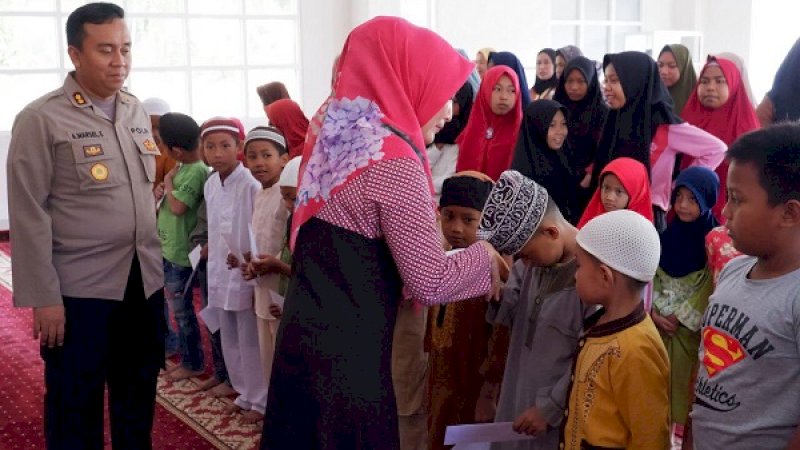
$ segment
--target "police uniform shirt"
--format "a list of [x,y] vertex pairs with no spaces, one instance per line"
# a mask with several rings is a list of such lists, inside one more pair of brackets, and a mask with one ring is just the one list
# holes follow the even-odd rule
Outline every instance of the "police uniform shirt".
[[137,99],[123,90],[116,95],[116,116],[113,122],[94,104],[70,73],[62,87],[34,101],[18,114],[13,125],[7,165],[14,293],[15,306],[35,307],[62,304],[62,296],[122,300],[134,254],[138,254],[145,294],[149,297],[163,286],[163,273],[152,189],[155,176],[155,158],[159,153],[150,130],[150,121]]

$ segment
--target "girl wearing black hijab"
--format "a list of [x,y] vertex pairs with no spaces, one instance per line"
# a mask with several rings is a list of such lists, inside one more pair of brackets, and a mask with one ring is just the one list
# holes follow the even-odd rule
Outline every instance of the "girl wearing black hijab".
[[580,213],[577,207],[576,197],[579,180],[570,166],[567,155],[566,146],[568,132],[567,121],[567,108],[552,100],[540,100],[532,103],[525,110],[511,169],[518,171],[546,188],[550,196],[558,206],[564,217],[573,224],[578,220]]
[[530,90],[530,95],[532,100],[548,99],[552,99],[554,93],[558,83],[558,77],[556,73],[556,51],[551,48],[544,48],[537,54],[536,67],[536,80],[534,85]]
[[592,183],[596,187],[599,174],[608,162],[619,157],[630,157],[644,164],[650,174],[651,190],[656,228],[660,231],[666,227],[664,219],[669,203],[676,156],[682,153],[693,159],[690,166],[703,166],[714,170],[724,157],[726,145],[714,136],[698,128],[683,122],[674,112],[672,98],[661,80],[656,63],[651,57],[641,52],[630,51],[605,55],[603,62],[605,77],[603,93],[610,109],[596,154],[593,168]]
[[583,56],[578,56],[567,62],[553,98],[566,108],[569,133],[567,140],[568,144],[568,151],[567,155],[572,168],[585,186],[578,195],[581,211],[588,202],[593,191],[588,189],[591,173],[590,168],[594,160],[596,151],[608,112],[608,108],[603,99],[596,68],[595,62]]

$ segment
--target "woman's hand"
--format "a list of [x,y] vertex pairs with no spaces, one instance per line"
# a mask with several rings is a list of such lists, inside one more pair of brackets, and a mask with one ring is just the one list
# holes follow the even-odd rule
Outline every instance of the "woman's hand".
[[504,282],[508,279],[509,273],[509,268],[506,262],[500,254],[496,251],[492,245],[485,241],[478,241],[485,248],[489,255],[491,260],[491,286],[488,294],[487,295],[487,300],[494,301],[499,301],[501,297]]

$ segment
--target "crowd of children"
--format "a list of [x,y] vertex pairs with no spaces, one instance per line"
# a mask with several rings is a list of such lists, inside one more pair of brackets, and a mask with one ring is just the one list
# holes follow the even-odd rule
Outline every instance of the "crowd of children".
[[[491,449],[660,449],[753,449],[800,448],[800,228],[800,126],[785,123],[755,132],[760,126],[740,61],[711,55],[697,77],[687,48],[677,44],[664,47],[656,61],[639,51],[606,55],[600,66],[572,46],[538,53],[535,85],[528,86],[522,65],[514,54],[482,49],[477,56],[479,87],[467,80],[453,97],[451,118],[426,150],[430,164],[443,248],[452,256],[483,240],[505,256],[511,271],[498,302],[486,302],[483,294],[454,303],[422,301],[407,287],[397,308],[392,366],[400,438],[385,448],[442,449],[447,426],[487,421],[510,422],[514,431],[534,438],[494,443]],[[248,424],[264,419],[285,297],[292,274],[291,223],[299,188],[307,119],[279,85],[259,88],[272,126],[257,126],[247,133],[235,118],[215,117],[199,125],[187,115],[162,111],[151,115],[160,151],[175,161],[156,186],[167,299],[176,325],[174,350],[180,362],[165,372],[172,380],[202,376],[205,361],[190,287],[199,280],[205,291],[201,316],[212,335],[214,374],[200,386],[217,396],[237,395],[229,411]],[[327,216],[346,213],[328,207]],[[201,262],[190,261],[194,249]]]

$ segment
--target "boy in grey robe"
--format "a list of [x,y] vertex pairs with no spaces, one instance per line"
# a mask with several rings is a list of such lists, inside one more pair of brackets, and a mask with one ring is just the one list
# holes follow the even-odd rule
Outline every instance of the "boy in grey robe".
[[[495,333],[501,336],[510,330],[509,346],[501,390],[496,375],[487,377],[477,411],[485,413],[501,391],[494,422],[514,422],[514,431],[534,436],[534,439],[492,444],[492,450],[543,449],[558,449],[559,431],[568,392],[571,363],[577,349],[577,342],[588,308],[580,302],[575,289],[576,262],[575,258],[577,229],[565,220],[544,188],[514,171],[506,171],[500,177],[484,208],[478,236],[486,240],[502,253],[517,256],[499,306],[488,311],[486,320],[495,325]],[[491,350],[486,362],[502,361],[501,351],[496,344]],[[499,371],[488,368],[487,374]]]

